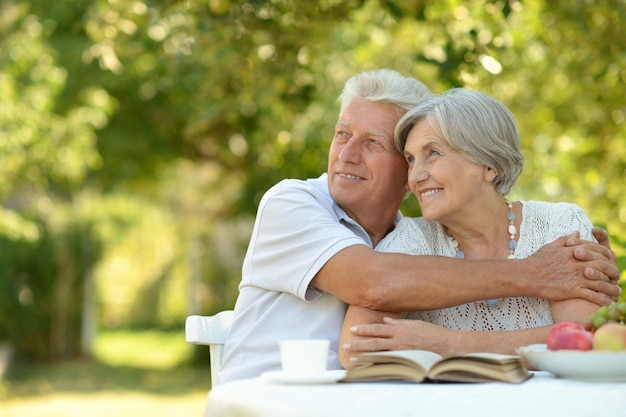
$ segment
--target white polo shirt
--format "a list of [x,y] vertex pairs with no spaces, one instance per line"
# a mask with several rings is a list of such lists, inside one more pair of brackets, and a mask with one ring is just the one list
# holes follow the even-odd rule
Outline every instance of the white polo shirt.
[[[265,371],[280,370],[278,341],[283,339],[322,338],[331,340],[328,369],[341,369],[338,357],[338,340],[347,305],[336,297],[308,285],[325,263],[333,256],[346,247],[359,244],[373,247],[367,232],[346,214],[332,199],[329,193],[327,175],[323,174],[318,179],[298,180],[283,180],[270,189],[261,200],[247,253],[244,260],[238,298],[235,307],[235,318],[226,340],[223,363],[219,377],[221,383],[237,379],[256,377]],[[402,217],[398,212],[396,222]]]

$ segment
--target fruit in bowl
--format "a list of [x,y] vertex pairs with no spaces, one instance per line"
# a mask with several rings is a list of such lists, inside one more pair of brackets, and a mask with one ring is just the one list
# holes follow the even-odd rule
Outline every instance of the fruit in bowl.
[[592,346],[594,350],[622,351],[626,351],[626,324],[618,323],[607,323],[598,328],[594,333]]
[[593,333],[585,329],[582,325],[571,322],[559,322],[550,331],[547,337],[546,345],[549,350],[562,350],[566,349],[573,350],[582,350],[584,351],[592,349]]
[[615,301],[609,305],[600,307],[597,312],[592,314],[589,318],[589,322],[588,327],[594,332],[607,323],[619,323],[623,324],[626,323],[626,301],[621,301],[617,303]]
[[600,307],[597,312],[591,315],[587,326],[583,326],[572,322],[561,322],[554,325],[547,336],[546,345],[549,350],[580,350],[584,351],[591,350],[620,351],[626,351],[626,300],[609,305]]

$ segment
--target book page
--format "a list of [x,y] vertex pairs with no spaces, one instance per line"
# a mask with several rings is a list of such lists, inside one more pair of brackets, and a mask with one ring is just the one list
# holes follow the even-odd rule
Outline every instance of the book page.
[[443,358],[439,355],[429,351],[405,350],[407,351],[377,352],[365,353],[360,355],[356,367],[348,371],[345,381],[368,380],[377,380],[400,379],[421,382],[425,377],[429,368],[435,363]]
[[386,351],[366,353],[359,355],[360,360],[356,363],[378,363],[385,362],[404,363],[413,366],[418,365],[425,370],[429,369],[436,363],[442,360],[443,357],[433,352],[422,350],[401,350],[397,351]]
[[528,378],[530,374],[523,364],[523,362],[520,357],[509,355],[479,353],[446,358],[433,366],[428,377],[432,379],[444,380],[465,381],[470,382],[480,380],[490,380],[514,382],[519,382]]
[[520,357],[516,355],[509,355],[505,354],[495,353],[479,352],[481,353],[468,353],[464,354],[452,355],[443,359],[443,361],[452,360],[457,360],[461,358],[473,359],[485,362],[489,362],[500,363],[513,361],[516,362],[520,360]]

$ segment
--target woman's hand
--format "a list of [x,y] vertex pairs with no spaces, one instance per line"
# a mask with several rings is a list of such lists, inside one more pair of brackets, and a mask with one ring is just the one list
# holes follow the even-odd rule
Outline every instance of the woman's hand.
[[344,337],[342,354],[349,358],[360,352],[412,349],[433,351],[445,357],[458,353],[481,352],[488,352],[508,354],[516,354],[516,347],[539,343],[544,343],[551,326],[543,326],[518,330],[500,331],[451,330],[423,321],[415,320],[384,318],[382,323],[353,325],[349,329],[355,338]]
[[421,320],[395,319],[386,316],[382,323],[354,325],[349,329],[355,337],[348,340],[342,345],[343,349],[349,351],[348,356],[353,356],[357,353],[363,352],[412,349],[433,351],[443,356],[459,351],[454,345],[454,331]]

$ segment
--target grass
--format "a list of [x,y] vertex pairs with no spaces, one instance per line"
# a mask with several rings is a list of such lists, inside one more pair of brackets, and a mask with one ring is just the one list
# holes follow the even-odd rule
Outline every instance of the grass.
[[52,364],[28,365],[21,364],[11,368],[0,383],[0,417],[84,417],[124,417],[149,416],[154,417],[177,416],[202,416],[207,392],[210,385],[210,374],[208,365],[193,366],[188,364],[194,348],[185,343],[184,336],[179,332],[144,331],[140,332],[118,331],[109,331],[100,333],[94,345],[94,360],[81,360]]

